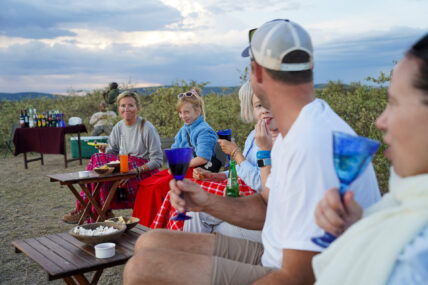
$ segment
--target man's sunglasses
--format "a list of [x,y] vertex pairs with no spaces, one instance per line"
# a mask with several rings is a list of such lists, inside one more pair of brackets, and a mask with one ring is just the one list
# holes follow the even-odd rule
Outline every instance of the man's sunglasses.
[[194,96],[198,96],[197,92],[193,89],[191,91],[183,93],[178,94],[177,97],[179,99],[185,96],[188,97]]

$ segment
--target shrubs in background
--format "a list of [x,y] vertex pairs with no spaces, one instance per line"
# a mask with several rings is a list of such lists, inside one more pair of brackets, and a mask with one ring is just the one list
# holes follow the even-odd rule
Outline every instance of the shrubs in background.
[[[173,137],[182,125],[175,109],[178,94],[189,90],[194,86],[201,88],[204,97],[207,122],[216,130],[231,128],[237,143],[242,147],[249,132],[253,129],[254,125],[242,123],[240,119],[240,105],[237,88],[231,93],[226,95],[213,93],[205,94],[204,89],[206,83],[186,82],[182,81],[169,87],[156,88],[150,96],[140,95],[141,115],[151,122],[157,129],[161,137]],[[346,121],[350,124],[359,135],[367,136],[382,141],[382,134],[375,126],[375,121],[385,107],[387,101],[386,88],[363,85],[356,83],[345,85],[339,82],[330,82],[325,88],[316,90],[317,97],[323,99]],[[38,112],[56,109],[64,111],[66,124],[71,116],[79,116],[90,132],[93,128],[89,124],[90,115],[99,110],[99,104],[102,100],[102,90],[94,90],[85,96],[59,96],[55,99],[42,98],[38,99],[29,99],[18,101],[0,101],[1,122],[0,126],[1,148],[5,147],[4,139],[8,138],[11,124],[19,121],[19,113],[21,109],[36,108]],[[389,164],[382,154],[385,146],[382,146],[373,160],[381,191],[386,192],[389,173]]]

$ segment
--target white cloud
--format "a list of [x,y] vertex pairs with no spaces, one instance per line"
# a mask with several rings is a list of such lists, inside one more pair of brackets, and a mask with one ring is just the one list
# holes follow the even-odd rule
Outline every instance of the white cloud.
[[[248,44],[247,34],[248,30],[274,18],[289,18],[299,23],[309,31],[313,39],[315,50],[316,82],[323,82],[330,79],[359,80],[370,73],[376,73],[381,68],[388,68],[393,60],[401,56],[403,49],[420,34],[428,31],[428,24],[424,11],[428,11],[428,2],[415,0],[362,0],[353,2],[338,0],[319,1],[311,0],[250,0],[243,2],[231,0],[156,0],[139,1],[129,0],[120,1],[112,0],[101,1],[92,0],[0,0],[0,60],[2,64],[0,83],[2,90],[26,91],[65,90],[71,87],[77,89],[103,85],[112,80],[123,82],[131,80],[137,84],[168,84],[175,80],[186,80],[209,81],[214,85],[231,85],[239,83],[238,69],[242,70],[248,63],[248,59],[240,58],[240,52]],[[370,57],[367,53],[383,55]]]

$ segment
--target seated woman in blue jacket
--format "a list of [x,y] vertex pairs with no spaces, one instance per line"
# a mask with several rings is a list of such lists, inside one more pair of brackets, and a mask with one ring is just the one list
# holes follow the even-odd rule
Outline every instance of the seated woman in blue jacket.
[[[180,118],[184,124],[175,136],[175,141],[171,148],[193,147],[196,155],[191,159],[187,176],[192,175],[193,168],[204,165],[211,160],[214,155],[214,151],[217,140],[217,134],[204,119],[204,102],[197,87],[187,92],[178,94],[177,111]],[[140,225],[150,226],[169,190],[169,182],[172,178],[167,169],[152,176],[148,179],[144,180],[144,184],[140,182],[132,216],[140,218]]]

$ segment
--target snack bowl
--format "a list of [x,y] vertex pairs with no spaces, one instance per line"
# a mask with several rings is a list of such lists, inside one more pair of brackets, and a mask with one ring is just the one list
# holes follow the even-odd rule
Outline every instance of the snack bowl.
[[118,160],[114,161],[112,161],[107,163],[108,168],[109,167],[113,167],[115,169],[112,171],[117,172],[120,170],[120,161]]
[[[111,218],[105,221],[108,222],[112,222],[123,225],[126,225],[126,231],[129,230],[134,227],[139,223],[140,219],[136,217],[129,216],[125,216],[125,217],[120,216],[118,217]],[[122,218],[123,220],[120,219]]]
[[[126,225],[110,222],[97,222],[99,223],[85,224],[74,227],[69,231],[69,234],[78,240],[89,245],[95,245],[101,243],[111,242],[117,240],[123,233],[126,229]],[[111,232],[106,231],[99,233],[93,233],[96,229],[100,230],[100,226],[104,227],[108,227],[111,231],[111,227],[117,231]],[[92,231],[92,235],[89,235],[89,231],[90,230]]]
[[96,259],[97,258],[109,258],[114,256],[115,254],[115,243],[107,242],[109,243],[101,243],[94,246]]
[[94,170],[97,174],[104,175],[112,173],[115,169],[115,168],[107,166],[108,165],[104,165],[104,166],[96,168],[94,168]]

